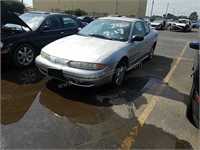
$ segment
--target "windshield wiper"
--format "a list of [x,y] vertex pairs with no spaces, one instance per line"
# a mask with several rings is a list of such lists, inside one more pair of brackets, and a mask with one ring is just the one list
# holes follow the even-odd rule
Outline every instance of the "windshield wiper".
[[105,36],[96,34],[91,34],[87,36],[99,37],[98,38],[106,39],[111,40],[113,40]]

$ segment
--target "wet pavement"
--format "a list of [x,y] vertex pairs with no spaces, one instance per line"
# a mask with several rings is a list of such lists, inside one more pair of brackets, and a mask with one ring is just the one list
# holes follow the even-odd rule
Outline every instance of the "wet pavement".
[[[199,149],[199,142],[198,129],[187,119],[185,114],[187,101],[191,86],[192,80],[190,76],[193,62],[194,53],[191,49],[187,48],[182,60],[171,78],[169,83],[164,83],[163,80],[169,72],[171,68],[180,54],[187,41],[197,37],[197,32],[185,33],[177,33],[166,31],[160,31],[158,44],[155,57],[150,61],[144,61],[143,65],[127,73],[125,81],[122,87],[116,88],[112,88],[109,84],[98,88],[82,88],[69,85],[41,74],[36,67],[32,67],[19,69],[7,64],[2,64],[1,83],[1,149],[8,149],[81,149],[116,149],[121,147],[123,141],[130,133],[133,128],[135,137],[131,148],[140,149]],[[164,90],[159,97],[158,102],[143,126],[141,127],[138,122],[138,118],[145,108],[160,86],[164,86]],[[171,37],[177,37],[178,40],[174,41]]]

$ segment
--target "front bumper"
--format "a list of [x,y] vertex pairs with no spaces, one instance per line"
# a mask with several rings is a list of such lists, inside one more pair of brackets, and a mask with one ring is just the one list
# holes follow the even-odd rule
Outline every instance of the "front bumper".
[[158,30],[162,29],[162,28],[161,24],[157,25],[153,25],[153,23],[151,26]]
[[113,74],[113,73],[112,69],[107,68],[103,70],[97,71],[86,70],[69,67],[68,65],[64,65],[59,63],[52,62],[45,59],[39,55],[36,59],[35,61],[36,65],[43,74],[51,76],[59,80],[66,82],[70,83],[68,84],[84,87],[95,87],[111,82]]

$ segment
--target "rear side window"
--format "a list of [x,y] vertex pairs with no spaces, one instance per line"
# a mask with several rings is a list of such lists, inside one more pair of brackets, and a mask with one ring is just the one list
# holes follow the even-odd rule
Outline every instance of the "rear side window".
[[64,27],[65,28],[78,28],[79,26],[76,20],[70,17],[66,16],[62,16]]

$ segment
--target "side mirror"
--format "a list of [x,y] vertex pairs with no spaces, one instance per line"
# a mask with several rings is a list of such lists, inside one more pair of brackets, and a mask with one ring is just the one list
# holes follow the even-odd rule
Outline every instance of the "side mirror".
[[88,25],[88,23],[86,22],[82,22],[82,23],[84,27]]
[[46,26],[46,24],[42,29],[43,31],[47,31],[51,29],[50,26]]
[[137,36],[133,36],[131,40],[132,42],[135,41],[143,41],[144,39],[144,37],[136,35]]
[[195,41],[191,42],[189,46],[191,46],[189,47],[195,49],[199,50],[200,46],[200,45],[199,41]]
[[77,30],[80,31],[82,28],[79,27]]

